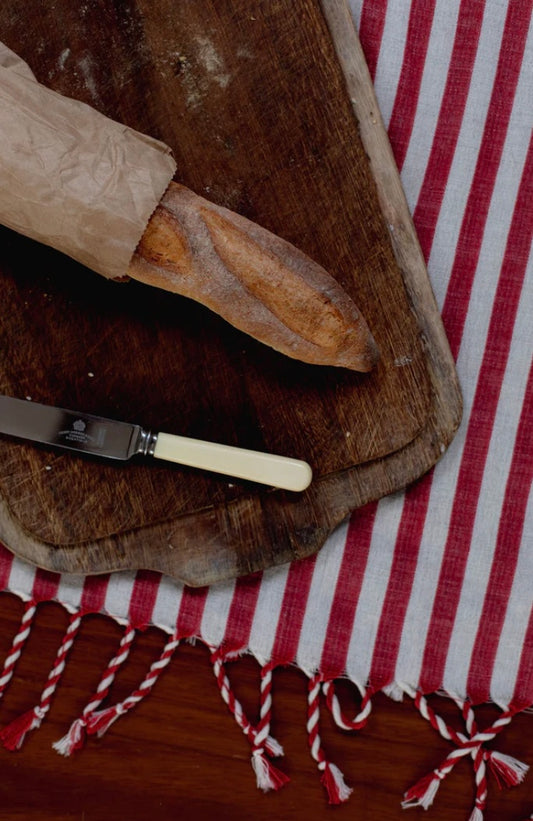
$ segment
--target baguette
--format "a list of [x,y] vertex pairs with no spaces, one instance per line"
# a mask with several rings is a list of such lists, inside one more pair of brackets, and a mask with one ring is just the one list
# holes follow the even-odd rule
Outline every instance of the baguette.
[[171,183],[149,222],[129,266],[129,276],[144,283],[168,290],[202,303],[237,328],[287,356],[313,364],[337,366],[365,372],[374,366],[378,357],[376,344],[362,315],[341,286],[321,267],[291,244],[236,213],[212,203],[179,184]]

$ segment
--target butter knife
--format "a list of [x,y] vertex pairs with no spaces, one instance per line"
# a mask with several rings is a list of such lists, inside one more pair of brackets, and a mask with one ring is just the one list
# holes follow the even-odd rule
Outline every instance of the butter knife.
[[298,459],[200,440],[162,432],[154,433],[138,425],[41,404],[31,401],[0,395],[0,433],[35,442],[121,461],[126,461],[136,455],[142,455],[212,472],[292,491],[304,491],[312,481],[312,470],[306,462]]

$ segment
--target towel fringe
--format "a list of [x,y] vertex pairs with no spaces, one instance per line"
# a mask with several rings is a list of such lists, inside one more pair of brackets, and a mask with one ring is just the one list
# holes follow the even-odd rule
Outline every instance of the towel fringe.
[[73,645],[81,624],[82,616],[78,613],[73,613],[70,618],[68,626],[57,652],[55,661],[47,679],[38,704],[33,708],[15,719],[0,731],[0,740],[5,748],[11,751],[20,750],[29,731],[39,727],[49,710],[55,693],[65,669],[68,655]]
[[128,625],[121,639],[118,652],[111,660],[102,676],[94,694],[84,708],[82,713],[71,725],[65,736],[53,744],[53,748],[61,755],[69,756],[83,747],[85,743],[88,723],[97,709],[106,697],[112,685],[116,675],[128,657],[136,635],[136,629],[130,625]]
[[279,757],[283,755],[283,749],[277,740],[271,737],[269,732],[272,704],[271,695],[273,666],[269,664],[264,665],[261,669],[260,716],[259,724],[255,728],[248,719],[240,702],[235,696],[226,671],[224,661],[239,658],[234,652],[227,654],[220,648],[211,647],[211,660],[216,681],[223,699],[234,719],[252,745],[251,765],[256,775],[257,786],[264,791],[279,789],[290,780],[265,757]]
[[167,641],[158,659],[152,663],[148,672],[138,687],[124,700],[102,710],[89,713],[86,718],[86,735],[96,735],[99,739],[119,717],[125,714],[139,704],[152,690],[162,673],[170,663],[180,642],[176,631]]
[[427,809],[433,802],[441,782],[453,769],[458,761],[465,756],[472,757],[476,789],[475,802],[470,821],[482,821],[487,800],[488,790],[486,774],[486,760],[497,775],[498,785],[514,786],[522,780],[528,769],[527,765],[495,751],[486,749],[485,745],[496,737],[512,720],[518,711],[514,709],[503,710],[500,716],[486,729],[479,731],[472,704],[467,700],[451,696],[461,711],[465,724],[467,735],[457,731],[435,713],[422,693],[404,685],[405,692],[412,697],[416,708],[425,719],[438,731],[441,736],[455,745],[455,749],[450,752],[438,768],[420,780],[404,794],[403,808],[421,806]]
[[[420,714],[453,748],[439,765],[422,777],[404,793],[402,808],[418,807],[429,808],[435,800],[441,783],[452,771],[459,760],[471,757],[475,784],[475,799],[469,821],[483,821],[488,795],[488,770],[500,789],[521,785],[530,766],[509,755],[487,747],[510,723],[516,714],[525,710],[516,708],[503,709],[498,717],[484,729],[478,729],[475,710],[470,700],[448,693],[441,693],[454,701],[462,717],[464,729],[458,730],[442,718],[432,707],[422,692],[404,682],[392,682],[382,691],[394,698],[409,697]],[[82,748],[89,736],[102,737],[119,717],[129,712],[146,698],[174,657],[181,640],[176,631],[167,638],[162,650],[137,687],[125,698],[102,708],[119,671],[129,656],[137,634],[137,628],[127,623],[115,655],[110,659],[91,698],[63,736],[52,745],[58,753],[67,756]],[[270,662],[260,664],[259,716],[256,724],[250,721],[235,694],[227,672],[227,664],[243,654],[207,644],[216,682],[222,698],[233,718],[251,745],[251,763],[258,788],[265,792],[279,790],[290,781],[289,776],[274,765],[272,759],[284,756],[283,748],[271,734],[273,702],[273,673],[277,664]],[[361,731],[366,725],[372,712],[373,688],[355,683],[360,695],[353,718],[341,707],[335,680],[313,672],[308,674],[306,729],[311,756],[315,761],[330,805],[346,802],[353,791],[346,783],[341,770],[327,758],[320,734],[321,700],[322,696],[335,725],[345,731]],[[15,718],[0,731],[0,741],[8,751],[20,750],[29,732],[39,727],[50,709],[85,613],[72,613],[38,703]],[[34,600],[25,603],[20,622],[0,672],[0,700],[6,693],[33,627],[38,606]],[[533,814],[526,820],[533,821]]]
[[513,757],[496,751],[486,751],[485,755],[491,771],[495,778],[500,788],[517,786],[522,783],[526,775],[529,770],[529,766]]
[[320,696],[323,682],[318,675],[309,677],[308,688],[308,700],[307,723],[308,741],[312,757],[317,762],[318,768],[322,773],[321,781],[325,788],[329,803],[336,805],[347,801],[352,791],[346,784],[342,773],[337,766],[327,760],[324,751],[319,731],[320,711]]
[[359,688],[362,697],[359,713],[352,719],[348,719],[341,709],[339,700],[336,694],[335,683],[333,680],[322,681],[322,688],[323,692],[326,697],[326,703],[337,726],[345,730],[360,730],[365,726],[370,716],[372,709],[372,699],[373,691],[369,688]]
[[3,697],[11,681],[18,661],[21,655],[32,628],[37,610],[37,603],[33,600],[29,600],[25,605],[19,628],[13,639],[11,648],[5,660],[0,678],[0,699]]

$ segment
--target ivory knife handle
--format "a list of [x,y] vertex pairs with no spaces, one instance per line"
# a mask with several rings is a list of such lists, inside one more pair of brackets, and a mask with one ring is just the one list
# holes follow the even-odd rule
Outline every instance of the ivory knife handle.
[[291,491],[303,491],[308,487],[312,479],[311,467],[305,462],[297,459],[266,453],[159,432],[153,453],[156,458],[237,478],[256,482]]

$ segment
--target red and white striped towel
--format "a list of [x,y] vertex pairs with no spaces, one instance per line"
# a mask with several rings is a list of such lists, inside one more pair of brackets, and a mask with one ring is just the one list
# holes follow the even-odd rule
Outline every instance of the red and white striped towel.
[[[12,678],[39,600],[57,599],[73,616],[39,704],[2,732],[5,745],[14,748],[44,719],[83,613],[105,612],[126,625],[122,642],[85,710],[57,748],[65,754],[82,745],[85,732],[102,734],[119,715],[136,705],[150,690],[181,638],[197,637],[209,645],[222,696],[251,743],[258,783],[263,789],[280,787],[285,779],[269,760],[281,751],[269,735],[271,668],[293,662],[309,675],[309,739],[331,802],[349,797],[340,772],[326,760],[318,734],[318,716],[322,696],[339,725],[356,730],[365,725],[374,691],[384,690],[394,697],[411,696],[422,714],[453,747],[445,762],[406,794],[405,805],[430,805],[441,781],[463,755],[472,756],[477,786],[474,820],[484,817],[487,764],[509,785],[521,781],[526,766],[484,747],[507,725],[516,711],[533,705],[533,507],[530,494],[533,465],[533,291],[531,253],[533,226],[533,0],[350,0],[457,366],[465,402],[464,422],[443,461],[412,488],[357,511],[312,559],[207,589],[192,590],[150,572],[84,579],[35,571],[3,550],[0,555],[0,587],[21,595],[28,603],[0,678],[0,696]],[[120,705],[101,706],[140,626],[156,624],[169,634],[168,644],[137,690]],[[262,666],[260,722],[252,726],[233,694],[224,662],[240,652],[251,652]],[[432,710],[423,695],[440,691],[455,699],[464,720],[464,733],[449,727]],[[347,718],[335,698],[334,679],[347,675],[361,694],[359,715]],[[497,722],[481,731],[476,725],[474,705],[492,699],[502,710]]]

